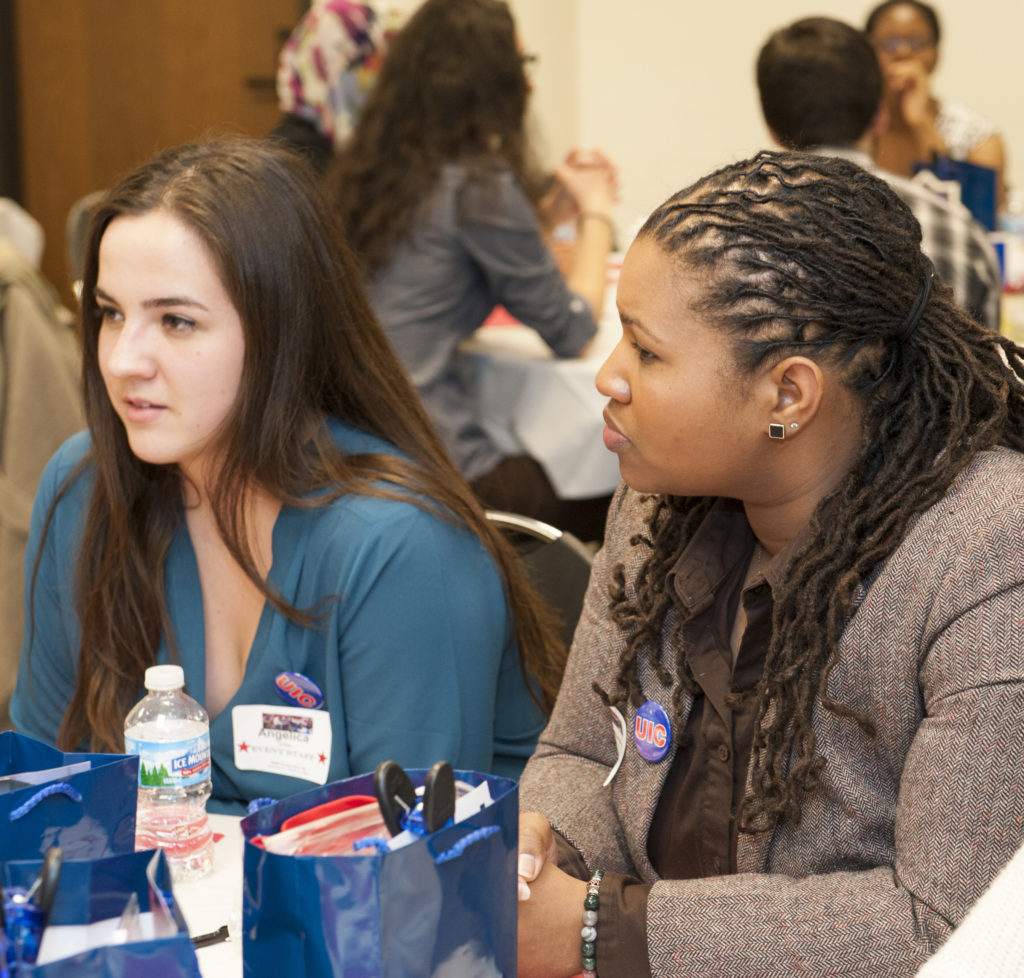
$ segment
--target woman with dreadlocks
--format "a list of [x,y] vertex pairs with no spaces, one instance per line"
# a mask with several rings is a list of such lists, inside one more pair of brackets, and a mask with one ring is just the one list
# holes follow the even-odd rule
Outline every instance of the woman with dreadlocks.
[[601,976],[910,975],[943,940],[1024,838],[1024,653],[1019,635],[1024,611],[1024,364],[1016,347],[966,317],[920,251],[920,229],[908,209],[885,184],[846,160],[769,152],[718,171],[668,200],[650,216],[626,257],[618,289],[623,338],[597,376],[607,398],[605,442],[619,457],[622,476],[555,711],[521,782],[520,975],[562,976],[597,971]]

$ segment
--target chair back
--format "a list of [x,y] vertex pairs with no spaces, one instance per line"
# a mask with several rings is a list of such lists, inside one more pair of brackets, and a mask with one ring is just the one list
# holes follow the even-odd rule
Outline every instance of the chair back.
[[72,203],[66,220],[65,235],[66,257],[69,279],[76,298],[80,298],[88,234],[95,209],[106,194],[106,190],[98,190],[89,193]]
[[487,511],[487,518],[509,539],[535,588],[546,600],[561,622],[566,643],[570,646],[582,610],[584,599],[589,582],[592,559],[591,551],[575,536],[536,519],[502,511]]

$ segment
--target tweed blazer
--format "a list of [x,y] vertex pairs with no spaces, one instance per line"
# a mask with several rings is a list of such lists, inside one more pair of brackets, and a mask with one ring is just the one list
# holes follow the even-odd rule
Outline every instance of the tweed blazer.
[[[800,826],[783,824],[768,832],[740,836],[737,874],[696,880],[661,880],[647,858],[647,834],[675,749],[658,764],[643,760],[629,736],[622,766],[609,787],[601,787],[617,757],[610,713],[590,687],[593,680],[610,689],[625,638],[607,613],[611,568],[624,563],[630,592],[648,546],[630,539],[644,531],[648,503],[628,489],[619,489],[611,508],[604,548],[595,559],[590,586],[556,708],[521,781],[521,809],[541,812],[579,851],[589,867],[627,874],[653,884],[648,899],[646,942],[653,976],[903,976],[912,974],[963,917],[1024,838],[1024,455],[1000,448],[980,455],[937,504],[915,519],[897,550],[870,576],[841,638],[840,655],[829,684],[830,695],[868,715],[878,730],[874,737],[819,707],[812,720],[826,765],[821,786],[805,801]],[[671,697],[647,663],[637,671],[645,696],[666,703]],[[658,654],[670,667],[669,619]],[[631,733],[636,712],[631,706],[625,718]]]

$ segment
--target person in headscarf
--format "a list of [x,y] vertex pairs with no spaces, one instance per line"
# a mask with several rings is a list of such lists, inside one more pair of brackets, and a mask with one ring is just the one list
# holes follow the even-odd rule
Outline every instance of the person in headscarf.
[[277,95],[283,118],[269,135],[303,154],[319,173],[325,172],[333,154],[347,137],[369,92],[375,83],[390,32],[373,4],[341,0],[328,0],[308,11],[297,26],[280,52],[277,75]]

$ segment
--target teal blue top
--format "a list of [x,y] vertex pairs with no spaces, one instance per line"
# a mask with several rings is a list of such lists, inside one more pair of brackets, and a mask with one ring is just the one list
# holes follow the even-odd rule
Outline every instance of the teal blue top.
[[[526,687],[499,573],[477,536],[406,502],[349,493],[319,508],[282,508],[273,531],[273,561],[268,580],[291,606],[309,610],[334,595],[317,627],[302,627],[265,605],[239,690],[210,726],[213,788],[210,810],[238,812],[253,797],[280,797],[315,786],[313,781],[277,774],[236,768],[231,709],[240,704],[282,704],[274,680],[283,672],[299,673],[320,687],[331,724],[330,781],[373,770],[379,761],[391,758],[406,767],[426,767],[443,758],[456,767],[518,777],[545,722]],[[73,690],[81,635],[72,597],[76,558],[94,473],[88,466],[57,505],[41,557],[33,597],[31,576],[47,510],[71,471],[89,450],[90,438],[85,431],[69,439],[47,465],[36,497],[26,558],[26,623],[25,635],[11,713],[16,729],[52,745]],[[183,519],[170,546],[165,569],[165,595],[186,678],[186,691],[201,703],[205,701],[205,652],[203,606],[194,551]],[[395,452],[390,445],[351,427],[332,422],[332,432],[344,453]],[[170,662],[165,636],[157,661]]]

